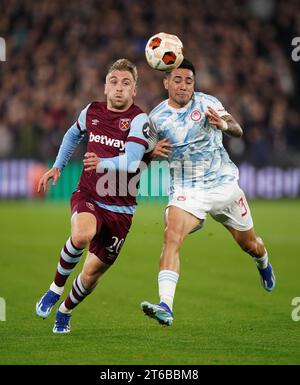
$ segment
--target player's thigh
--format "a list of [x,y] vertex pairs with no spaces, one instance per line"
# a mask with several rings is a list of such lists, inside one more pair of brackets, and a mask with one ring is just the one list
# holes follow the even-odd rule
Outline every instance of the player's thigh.
[[171,205],[166,208],[165,213],[165,240],[173,240],[175,239],[180,242],[185,238],[187,234],[188,234],[200,225],[202,224],[203,220],[198,218],[192,214],[176,206]]
[[132,215],[112,212],[102,209],[102,222],[101,232],[98,232],[91,242],[90,244],[89,251],[96,255],[101,261],[108,265],[112,265],[117,259],[124,244],[132,223]]
[[72,194],[70,203],[72,216],[71,219],[71,232],[73,243],[76,239],[78,244],[82,246],[91,240],[94,236],[101,228],[101,219],[97,210],[97,207],[87,194],[82,192],[76,191]]

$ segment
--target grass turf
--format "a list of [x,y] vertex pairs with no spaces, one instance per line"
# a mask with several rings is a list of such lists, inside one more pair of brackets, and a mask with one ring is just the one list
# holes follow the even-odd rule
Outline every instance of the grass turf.
[[[258,273],[251,259],[236,246],[229,233],[219,224],[209,218],[203,230],[197,232],[186,239],[181,250],[181,272],[175,299],[175,321],[171,328],[163,328],[154,321],[144,317],[139,307],[141,300],[157,301],[157,272],[163,233],[162,213],[163,205],[140,204],[131,230],[117,262],[105,275],[94,293],[90,296],[74,311],[71,321],[72,331],[70,335],[54,335],[52,331],[55,310],[48,319],[42,320],[35,315],[35,303],[48,287],[53,278],[60,250],[69,234],[69,210],[67,204],[55,204],[40,202],[0,202],[0,241],[1,247],[0,296],[6,300],[6,322],[0,322],[0,364],[154,364],[300,364],[299,331],[300,323],[292,320],[292,298],[299,296],[299,201],[258,201],[250,203],[257,233],[265,240],[276,275],[278,285],[273,293],[267,293],[260,286]],[[66,296],[76,272],[66,285]],[[75,270],[80,270],[82,260]]]

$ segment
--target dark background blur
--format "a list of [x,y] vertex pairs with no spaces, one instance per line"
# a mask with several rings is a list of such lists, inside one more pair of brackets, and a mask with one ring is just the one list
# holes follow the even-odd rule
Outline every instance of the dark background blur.
[[0,62],[0,159],[31,158],[42,160],[54,159],[64,133],[76,119],[81,109],[92,100],[104,100],[103,86],[108,66],[116,59],[125,57],[137,63],[139,74],[139,91],[136,103],[148,112],[166,96],[161,83],[162,74],[151,69],[145,61],[144,48],[149,36],[159,32],[175,33],[183,42],[186,56],[194,62],[197,72],[197,89],[219,98],[226,108],[240,123],[244,130],[244,137],[240,139],[226,139],[226,145],[232,158],[237,162],[248,161],[257,166],[276,164],[283,166],[300,166],[300,95],[300,62],[294,62],[291,57],[293,37],[300,36],[300,0],[225,0],[221,1],[203,0],[102,0],[36,1],[0,0],[0,36],[5,38],[7,47],[6,62]]

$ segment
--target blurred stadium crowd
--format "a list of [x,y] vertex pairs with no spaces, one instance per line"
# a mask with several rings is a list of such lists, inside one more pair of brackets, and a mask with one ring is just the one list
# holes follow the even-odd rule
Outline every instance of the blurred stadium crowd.
[[300,62],[292,62],[291,55],[293,37],[300,36],[300,17],[299,0],[228,0],[224,1],[198,0],[86,0],[54,1],[42,0],[0,0],[0,36],[5,38],[7,47],[6,62],[0,62],[0,158],[35,158],[43,160],[53,159],[66,129],[75,121],[80,110],[92,100],[103,100],[103,86],[108,66],[116,59],[126,57],[135,62],[139,70],[139,91],[136,103],[148,112],[166,96],[161,84],[162,74],[149,68],[144,57],[145,43],[151,35],[161,31],[177,34],[184,43],[186,56],[194,62],[197,72],[197,89],[218,97],[230,113],[241,123],[245,133],[243,139],[227,139],[226,145],[235,161],[247,160],[259,166],[267,164],[300,165]]

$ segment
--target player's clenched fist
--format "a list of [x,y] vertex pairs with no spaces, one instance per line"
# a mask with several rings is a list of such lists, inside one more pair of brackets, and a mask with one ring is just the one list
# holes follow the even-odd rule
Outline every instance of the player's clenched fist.
[[96,154],[91,152],[87,152],[84,156],[84,160],[83,161],[84,165],[84,169],[85,171],[89,171],[96,170],[97,166],[99,162],[99,159]]

